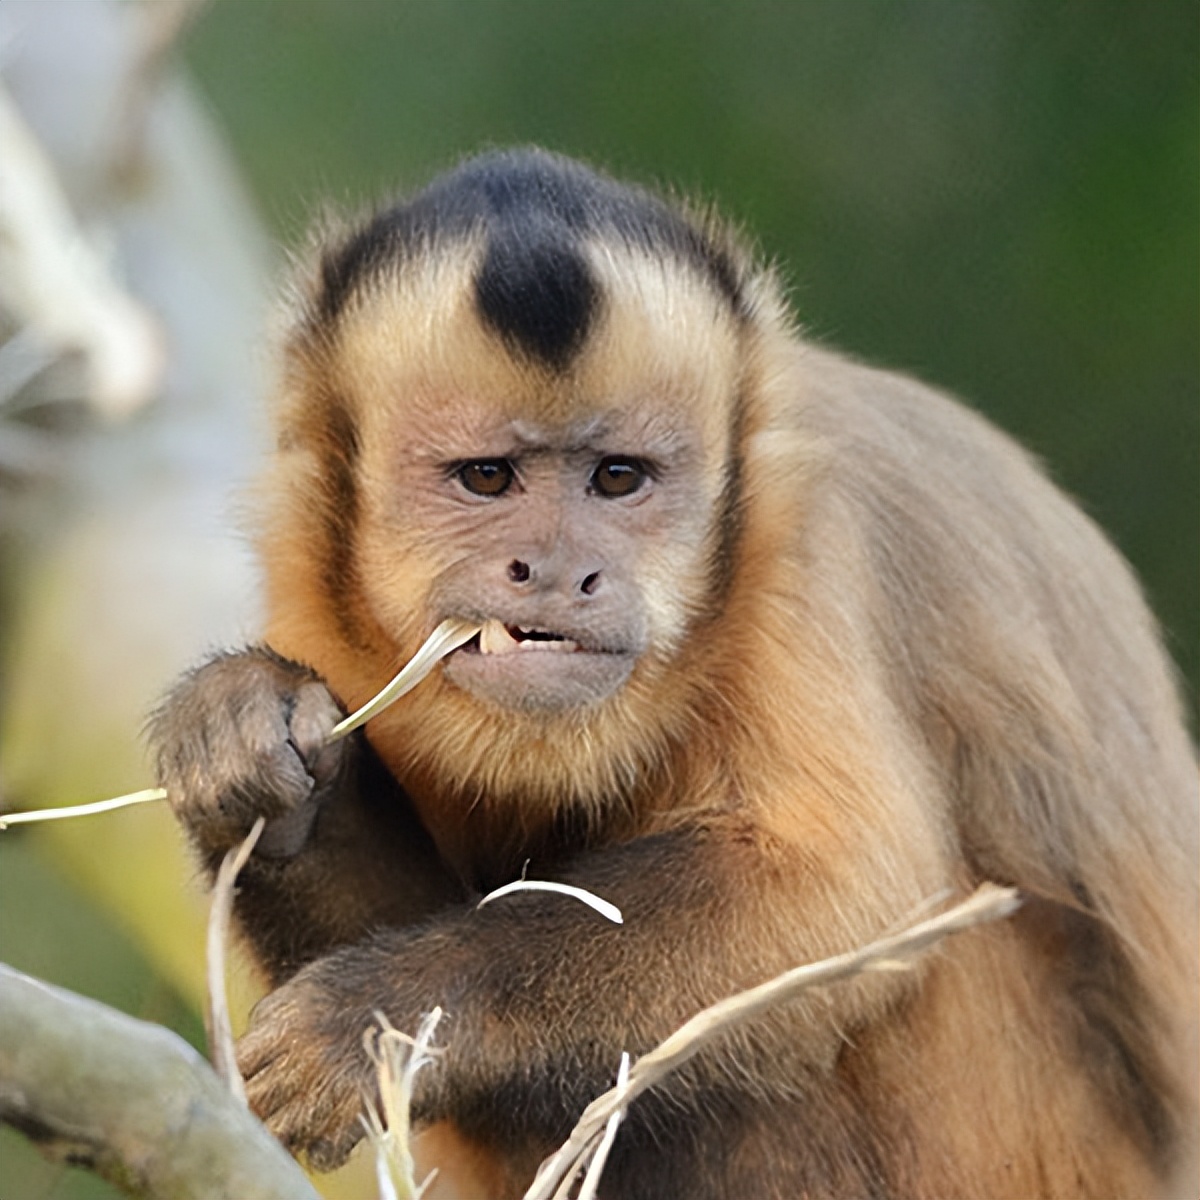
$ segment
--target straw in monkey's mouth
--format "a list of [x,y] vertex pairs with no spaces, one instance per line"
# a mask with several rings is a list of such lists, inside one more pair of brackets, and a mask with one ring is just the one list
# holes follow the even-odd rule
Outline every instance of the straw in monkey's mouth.
[[329,736],[329,741],[335,741],[354,730],[419,684],[433,669],[440,660],[477,636],[482,631],[478,623],[452,618],[444,621],[438,626],[409,662],[401,670],[376,696],[335,726]]

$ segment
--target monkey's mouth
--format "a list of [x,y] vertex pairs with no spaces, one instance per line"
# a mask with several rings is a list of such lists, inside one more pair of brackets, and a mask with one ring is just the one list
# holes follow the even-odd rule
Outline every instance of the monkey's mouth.
[[495,619],[490,619],[483,624],[479,634],[464,645],[463,650],[487,656],[497,656],[531,652],[574,653],[582,649],[579,643],[555,632],[504,623]]
[[506,622],[493,618],[484,622],[478,635],[446,658],[445,675],[448,681],[489,702],[510,710],[548,713],[561,712],[604,699],[622,685],[632,671],[637,654],[610,644],[587,632],[580,641],[554,630]]

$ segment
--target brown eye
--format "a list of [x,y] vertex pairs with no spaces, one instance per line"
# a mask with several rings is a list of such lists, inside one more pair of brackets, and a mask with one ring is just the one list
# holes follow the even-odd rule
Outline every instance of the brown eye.
[[503,494],[512,484],[514,477],[513,466],[505,459],[494,459],[467,463],[461,466],[456,473],[459,480],[468,491],[479,496],[491,497]]
[[628,496],[639,490],[647,478],[647,472],[645,467],[639,460],[612,456],[602,459],[596,468],[591,479],[591,486],[596,493],[607,498],[614,498]]

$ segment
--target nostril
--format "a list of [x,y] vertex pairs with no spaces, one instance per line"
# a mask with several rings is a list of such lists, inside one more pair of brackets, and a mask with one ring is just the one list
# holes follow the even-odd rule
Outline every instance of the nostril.
[[528,564],[519,560],[514,560],[509,564],[508,573],[510,580],[516,583],[522,583],[527,582],[530,578],[531,572]]
[[595,591],[598,585],[600,576],[600,572],[594,572],[585,577],[580,586],[580,590],[586,595],[592,595]]

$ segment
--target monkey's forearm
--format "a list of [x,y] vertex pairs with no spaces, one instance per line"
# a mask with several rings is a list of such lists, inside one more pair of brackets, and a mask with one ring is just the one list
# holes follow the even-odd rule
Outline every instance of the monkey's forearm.
[[367,746],[360,746],[338,791],[323,798],[310,835],[300,851],[291,857],[252,856],[239,878],[234,914],[273,984],[281,983],[306,963],[350,943],[359,942],[372,928],[408,926],[464,898],[462,888],[444,867],[426,830],[421,826],[406,796],[387,774]]
[[[263,1003],[242,1049],[253,1104],[270,1124],[299,1145],[310,1140],[296,1094],[339,1093],[348,1105],[371,1080],[360,1044],[377,1011],[409,1033],[436,1004],[447,1010],[446,1052],[419,1080],[414,1112],[420,1120],[452,1119],[484,1136],[524,1121],[531,1141],[560,1138],[589,1100],[610,1085],[622,1052],[644,1053],[704,1006],[811,958],[846,947],[827,929],[844,898],[815,889],[808,899],[781,890],[789,853],[748,827],[739,840],[726,827],[657,835],[582,858],[560,878],[594,891],[622,908],[624,924],[613,924],[570,897],[531,892],[509,895],[481,909],[449,909],[418,929],[390,930],[319,960]],[[799,1079],[831,1065],[845,1031],[911,980],[877,975],[760,1019],[748,1033],[707,1050],[668,1083],[675,1106],[697,1106],[742,1078],[794,1091]]]

